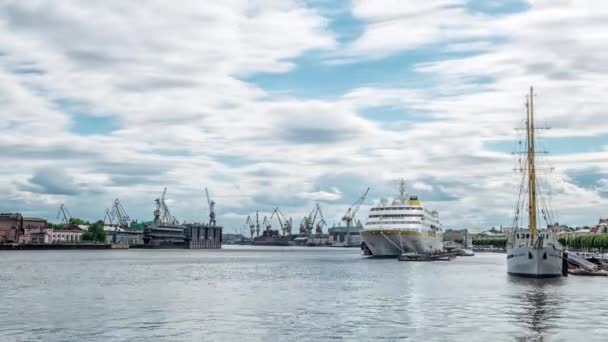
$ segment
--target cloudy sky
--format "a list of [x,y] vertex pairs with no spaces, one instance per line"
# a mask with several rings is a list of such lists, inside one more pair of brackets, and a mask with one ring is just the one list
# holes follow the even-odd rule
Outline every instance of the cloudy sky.
[[525,115],[524,98],[530,85],[535,85],[538,122],[553,128],[542,133],[542,146],[551,152],[546,161],[555,171],[543,175],[559,223],[592,225],[608,211],[608,2],[581,0],[415,0],[332,0],[118,1],[1,1],[0,6],[0,211],[16,211],[55,220],[58,205],[64,202],[74,216],[98,220],[115,197],[120,198],[131,217],[150,221],[155,200],[166,185],[173,214],[184,221],[207,217],[204,187],[208,187],[217,204],[219,221],[235,232],[252,211],[268,212],[277,205],[297,222],[319,200],[329,223],[336,221],[368,186],[372,188],[362,212],[382,197],[395,195],[395,179],[406,178],[410,193],[416,193],[429,205],[438,209],[445,227],[510,225],[520,176],[512,171],[518,161],[509,153],[517,147],[518,131]]

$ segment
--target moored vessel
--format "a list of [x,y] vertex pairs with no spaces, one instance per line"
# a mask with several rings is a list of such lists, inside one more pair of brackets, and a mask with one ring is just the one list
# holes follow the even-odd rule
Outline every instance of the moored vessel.
[[[247,222],[250,226],[252,237],[253,245],[266,246],[289,246],[290,244],[291,220],[287,220],[282,214],[278,208],[275,209],[269,220],[265,215],[262,223],[264,230],[260,233],[259,212],[256,212],[255,224],[248,216]],[[281,226],[282,234],[277,230],[272,229],[271,221],[275,214],[276,214]],[[252,236],[255,231],[257,236]]]
[[[517,207],[512,231],[507,235],[507,270],[508,274],[517,276],[539,278],[562,276],[564,272],[563,249],[551,227],[550,222],[546,222],[548,229],[538,229],[538,204],[537,199],[538,185],[536,180],[535,139],[533,96],[533,90],[531,86],[526,105],[527,110],[526,125],[526,160],[519,169],[522,173],[522,180],[519,192]],[[528,215],[528,227],[523,229],[517,228],[521,220],[520,213],[525,211],[526,203]],[[544,219],[548,221],[550,216],[547,208],[542,208],[541,213]]]
[[381,200],[378,205],[370,209],[367,221],[361,234],[364,250],[374,256],[398,256],[404,253],[416,253],[423,254],[440,252],[443,248],[442,228],[439,220],[437,211],[432,210],[422,205],[417,196],[408,196],[405,192],[405,182],[401,180],[398,196],[391,202],[385,199]]

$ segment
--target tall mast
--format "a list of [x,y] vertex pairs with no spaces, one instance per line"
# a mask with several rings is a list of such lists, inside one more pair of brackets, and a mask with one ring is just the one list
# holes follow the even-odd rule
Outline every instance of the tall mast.
[[400,195],[400,199],[403,200],[405,197],[405,190],[406,192],[405,186],[405,182],[403,178],[401,178],[400,183],[399,191]]
[[530,93],[528,101],[527,136],[528,134],[528,164],[529,168],[528,172],[529,204],[529,223],[532,241],[534,242],[537,234],[537,222],[536,215],[537,211],[536,206],[536,192],[535,157],[535,138],[533,98],[533,88],[530,86]]

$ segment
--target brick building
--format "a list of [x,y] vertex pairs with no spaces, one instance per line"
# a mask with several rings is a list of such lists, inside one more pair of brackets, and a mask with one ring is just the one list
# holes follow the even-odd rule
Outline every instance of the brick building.
[[0,213],[0,243],[52,243],[52,229],[47,229],[47,222],[45,219],[26,217],[18,213]]

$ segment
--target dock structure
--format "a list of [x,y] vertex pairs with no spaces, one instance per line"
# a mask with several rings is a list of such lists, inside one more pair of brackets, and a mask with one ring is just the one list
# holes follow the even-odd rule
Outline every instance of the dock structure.
[[208,191],[206,193],[209,206],[209,223],[200,223],[180,224],[178,220],[171,214],[165,201],[166,187],[160,199],[155,199],[156,205],[156,210],[154,210],[154,219],[153,223],[145,227],[143,235],[144,248],[170,248],[193,249],[216,249],[221,248],[223,227],[216,224],[214,207],[216,203],[210,199]]
[[223,227],[215,225],[199,224],[187,224],[185,228],[186,234],[187,248],[192,249],[217,249],[221,248],[222,242],[222,233]]

